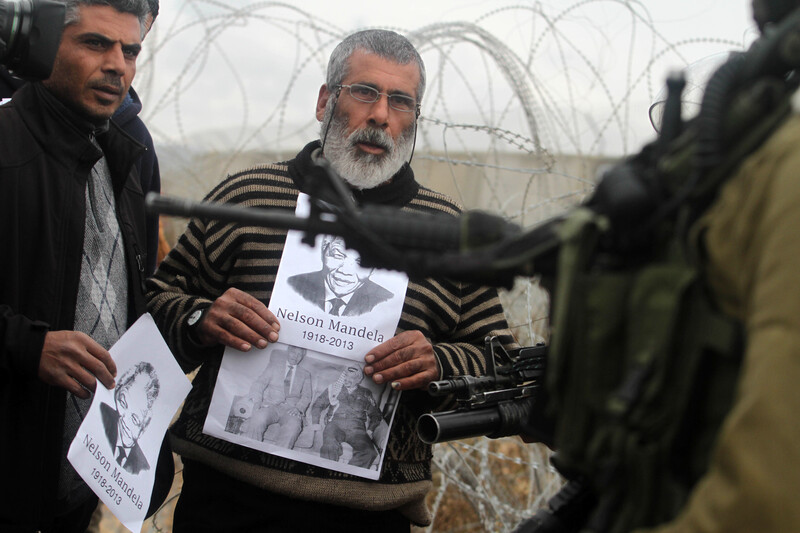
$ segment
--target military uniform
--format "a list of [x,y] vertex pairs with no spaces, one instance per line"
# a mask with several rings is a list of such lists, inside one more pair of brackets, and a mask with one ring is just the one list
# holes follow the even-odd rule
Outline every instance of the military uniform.
[[697,224],[696,235],[707,255],[707,280],[712,289],[714,299],[724,312],[741,320],[745,333],[744,361],[733,406],[718,435],[707,473],[696,485],[687,505],[674,521],[654,531],[661,533],[797,532],[800,528],[800,507],[796,503],[800,482],[800,426],[797,422],[800,399],[800,298],[795,290],[800,267],[800,117],[797,113],[799,100],[796,93],[793,101],[795,112],[758,150],[751,154],[722,188],[718,199]]

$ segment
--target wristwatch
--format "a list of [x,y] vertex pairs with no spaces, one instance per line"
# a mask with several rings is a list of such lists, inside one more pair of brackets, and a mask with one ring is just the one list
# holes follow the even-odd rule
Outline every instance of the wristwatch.
[[187,319],[187,325],[191,327],[195,326],[199,322],[202,317],[204,313],[205,309],[198,309],[193,312]]
[[198,309],[190,314],[186,321],[189,340],[200,347],[202,344],[200,341],[198,334],[198,327],[204,315],[207,308]]

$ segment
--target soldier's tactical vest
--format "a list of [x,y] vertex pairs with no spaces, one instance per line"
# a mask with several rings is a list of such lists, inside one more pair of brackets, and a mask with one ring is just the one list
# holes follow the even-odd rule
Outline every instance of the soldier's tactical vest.
[[684,505],[690,488],[704,472],[715,434],[730,405],[740,366],[741,342],[738,324],[714,309],[699,270],[676,245],[656,261],[635,268],[609,271],[592,268],[594,245],[605,223],[589,210],[575,212],[565,223],[552,320],[554,328],[549,355],[547,376],[550,405],[557,415],[554,464],[567,478],[583,480],[598,499],[584,528],[588,531],[627,532],[637,527],[657,524],[673,518]]

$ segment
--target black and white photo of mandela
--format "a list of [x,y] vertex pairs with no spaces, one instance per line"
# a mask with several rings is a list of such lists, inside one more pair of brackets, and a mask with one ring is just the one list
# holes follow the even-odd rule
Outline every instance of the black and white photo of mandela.
[[142,361],[128,369],[120,378],[114,390],[115,407],[101,402],[100,408],[106,436],[114,454],[115,462],[132,475],[142,471],[149,470],[150,466],[138,442],[150,422],[153,405],[159,393],[160,385],[154,367],[149,363]]
[[322,240],[321,251],[322,266],[320,270],[295,275],[288,278],[289,285],[301,296],[327,313],[336,316],[360,316],[370,312],[379,304],[388,301],[394,296],[392,292],[370,279],[374,269],[361,268],[359,252],[346,248],[343,237],[325,235]]

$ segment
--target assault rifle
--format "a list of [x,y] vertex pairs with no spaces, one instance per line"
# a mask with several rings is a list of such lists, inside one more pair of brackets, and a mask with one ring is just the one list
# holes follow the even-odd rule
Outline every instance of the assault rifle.
[[532,420],[536,417],[544,390],[542,386],[546,365],[547,347],[543,344],[507,352],[495,337],[487,337],[485,341],[485,359],[487,363],[487,375],[482,377],[462,376],[451,379],[431,382],[428,391],[431,396],[438,397],[454,394],[456,401],[456,409],[450,411],[425,414],[418,419],[417,430],[420,439],[429,444],[446,441],[485,435],[493,438],[530,432],[543,433]]

